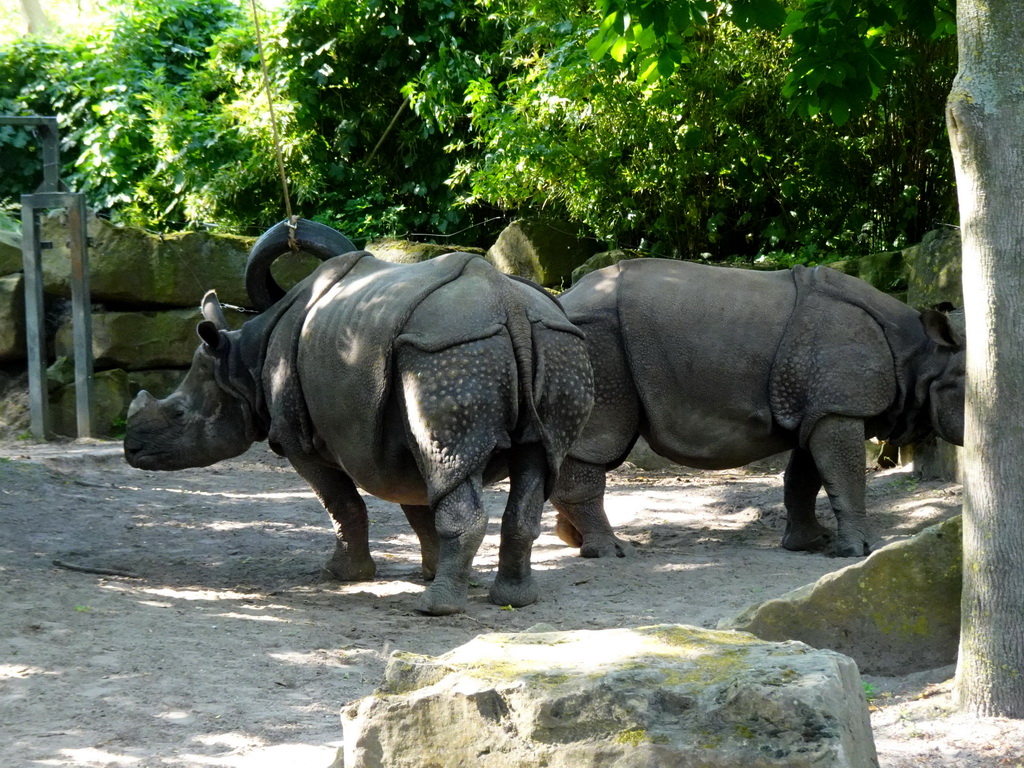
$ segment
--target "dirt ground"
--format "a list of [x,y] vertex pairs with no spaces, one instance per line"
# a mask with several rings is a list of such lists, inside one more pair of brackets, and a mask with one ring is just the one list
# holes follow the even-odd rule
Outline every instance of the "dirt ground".
[[[263,446],[212,468],[164,474],[128,468],[116,442],[88,441],[46,444],[10,439],[0,444],[0,588],[4,600],[0,630],[0,763],[6,766],[235,768],[328,766],[342,742],[339,707],[374,690],[393,649],[440,654],[484,632],[522,630],[542,621],[559,629],[623,627],[668,622],[711,627],[721,618],[849,564],[820,554],[793,554],[777,548],[783,522],[780,463],[726,472],[642,471],[628,465],[611,476],[608,508],[614,524],[636,547],[632,559],[583,560],[553,536],[554,513],[548,506],[533,556],[544,598],[532,607],[503,611],[485,598],[496,563],[498,518],[508,491],[503,485],[487,491],[490,532],[476,560],[476,574],[466,614],[441,618],[420,617],[410,607],[422,588],[414,539],[397,507],[369,499],[377,581],[347,585],[319,582],[319,567],[333,546],[326,515],[296,473]],[[882,766],[1024,766],[1024,725],[1011,721],[975,721],[950,713],[950,668],[898,679],[868,678],[876,740]],[[880,539],[903,537],[960,511],[960,488],[955,485],[918,481],[904,469],[870,473],[869,504]]]

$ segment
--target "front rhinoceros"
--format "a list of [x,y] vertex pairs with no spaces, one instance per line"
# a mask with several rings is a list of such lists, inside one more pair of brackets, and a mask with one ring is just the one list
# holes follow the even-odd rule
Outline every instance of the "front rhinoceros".
[[[170,470],[208,465],[244,452],[255,441],[265,440],[305,478],[334,521],[338,545],[326,569],[340,579],[371,579],[376,571],[369,551],[366,508],[356,487],[401,505],[422,543],[424,575],[434,580],[416,603],[417,610],[432,615],[464,610],[472,560],[485,532],[486,518],[480,499],[484,484],[510,476],[510,492],[502,523],[498,571],[489,595],[496,604],[522,606],[537,597],[530,566],[531,544],[539,533],[541,511],[565,453],[584,425],[592,403],[592,374],[581,333],[569,323],[555,301],[536,287],[507,278],[478,256],[456,252],[417,265],[391,265],[360,251],[331,258],[264,312],[235,331],[228,331],[215,296],[207,293],[198,332],[202,340],[182,386],[162,401],[142,391],[130,407],[124,444],[127,461],[137,468]],[[325,234],[320,256],[332,238]]]
[[844,557],[868,554],[870,538],[865,514],[865,438],[875,436],[902,446],[935,432],[950,443],[963,444],[965,354],[963,344],[942,312],[918,312],[861,280],[824,267],[765,272],[655,259],[638,259],[590,273],[559,298],[570,320],[585,333],[595,375],[595,404],[588,424],[564,463],[551,501],[559,511],[557,533],[586,556],[623,555],[627,549],[614,537],[603,508],[605,472],[623,461],[640,434],[654,451],[678,463],[704,469],[727,469],[791,449],[784,481],[787,524],[782,543],[790,550],[818,548],[830,535],[815,517],[815,499],[823,484],[837,521],[836,553]]

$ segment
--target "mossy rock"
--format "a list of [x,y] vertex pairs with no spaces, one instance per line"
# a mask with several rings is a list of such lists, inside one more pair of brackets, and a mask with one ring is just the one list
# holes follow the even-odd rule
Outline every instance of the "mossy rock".
[[[135,228],[115,226],[108,221],[90,216],[86,223],[91,245],[88,251],[90,293],[92,301],[123,306],[184,307],[198,306],[205,292],[213,288],[222,301],[248,307],[249,301],[244,285],[245,264],[254,239],[202,231],[157,235]],[[66,217],[57,211],[42,219],[40,236],[54,245],[42,254],[44,291],[49,294],[66,298],[71,296],[70,277],[71,269],[67,235]]]
[[557,289],[566,287],[571,283],[573,271],[602,248],[596,240],[582,236],[579,227],[565,222],[541,219],[524,219],[512,223],[501,232],[496,242],[487,252],[487,259],[504,273],[527,278],[544,286]]
[[[179,385],[187,373],[187,369],[159,369],[139,371],[126,371],[119,368],[94,372],[93,385],[92,429],[94,437],[117,437],[122,434],[129,405],[140,390],[145,389],[158,398],[166,397]],[[77,410],[74,361],[62,355],[47,370],[48,408],[49,431],[55,435],[77,437]]]
[[21,250],[21,239],[20,234],[4,231],[0,231],[0,277],[24,270],[23,269],[23,258]]
[[367,243],[365,249],[379,259],[390,263],[407,264],[417,263],[435,258],[441,255],[457,251],[473,253],[483,256],[486,252],[480,248],[443,244],[426,243],[390,238],[386,238]]
[[160,400],[172,393],[181,383],[187,373],[187,369],[154,369],[150,370],[128,371],[130,394],[132,398],[141,390],[145,390]]
[[910,267],[910,276],[907,302],[917,309],[934,308],[946,303],[958,308],[963,307],[961,241],[959,229],[953,228],[944,228],[927,233],[920,244],[907,248],[904,252],[905,258]]
[[747,634],[676,625],[598,630],[484,634],[438,658],[399,652],[389,659],[383,686],[373,695],[343,708],[344,746],[339,763],[349,768],[434,766],[444,754],[444,764],[500,768],[531,765],[620,768],[675,765],[714,768],[790,766],[868,768],[877,764],[862,683],[853,661],[837,653],[813,650],[800,643],[768,644]]
[[[200,341],[196,331],[198,323],[203,319],[199,308],[158,311],[117,312],[98,312],[92,314],[92,352],[96,369],[122,368],[126,370],[137,370],[159,368],[188,368]],[[57,355],[74,358],[72,318],[67,318],[56,333],[55,350]],[[224,311],[230,327],[237,328],[252,316],[228,309]]]
[[749,608],[737,617],[719,622],[719,628],[750,632],[767,641],[798,640],[815,647],[835,650],[854,658],[864,674],[899,675],[948,665],[955,662],[959,640],[962,561],[962,518],[958,516],[928,528],[911,538],[882,547],[864,560],[837,571],[781,597]]
[[829,267],[864,280],[876,288],[905,302],[908,288],[908,267],[902,250],[872,254],[828,264]]
[[616,264],[620,261],[644,257],[640,252],[624,249],[615,249],[598,253],[588,259],[572,272],[572,283],[574,284],[591,272]]
[[[114,437],[122,434],[128,405],[131,399],[131,388],[127,372],[121,370],[109,370],[95,373],[92,382],[92,393],[91,424],[93,437]],[[58,436],[78,437],[77,419],[76,388],[73,380],[67,384],[59,384],[50,388],[48,407],[49,431]]]
[[0,275],[0,361],[17,361],[24,360],[26,356],[24,282],[22,274]]

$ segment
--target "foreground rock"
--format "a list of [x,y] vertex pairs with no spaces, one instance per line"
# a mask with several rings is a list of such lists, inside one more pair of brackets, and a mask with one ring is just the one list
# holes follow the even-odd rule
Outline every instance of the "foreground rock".
[[719,632],[678,625],[661,625],[636,629],[483,635],[437,658],[396,652],[389,661],[382,690],[343,709],[345,745],[335,767],[419,768],[431,765],[471,765],[489,768],[544,765],[550,768],[689,766],[696,768],[839,766],[878,766],[860,674],[850,658],[797,643],[768,644],[745,634]]
[[956,659],[959,638],[962,552],[962,518],[958,516],[928,528],[913,537],[879,549],[863,561],[824,576],[815,583],[753,607],[738,616],[719,623],[719,628],[750,632],[767,641],[798,640],[818,648],[829,648],[854,658],[863,673],[887,676],[898,676],[952,664]]

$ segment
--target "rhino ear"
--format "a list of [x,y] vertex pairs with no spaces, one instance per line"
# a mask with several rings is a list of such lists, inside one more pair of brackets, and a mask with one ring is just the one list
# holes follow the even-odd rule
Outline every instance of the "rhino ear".
[[930,309],[926,309],[921,312],[921,322],[928,337],[941,346],[959,349],[964,345],[960,335],[950,322],[949,317],[943,312]]
[[214,324],[218,328],[226,330],[229,328],[228,324],[224,315],[222,307],[218,299],[215,291],[211,290],[206,292],[201,303],[201,311],[204,319]]
[[203,320],[197,326],[197,333],[206,345],[213,351],[217,351],[221,346],[223,342],[223,338],[220,331],[215,323],[208,320]]

